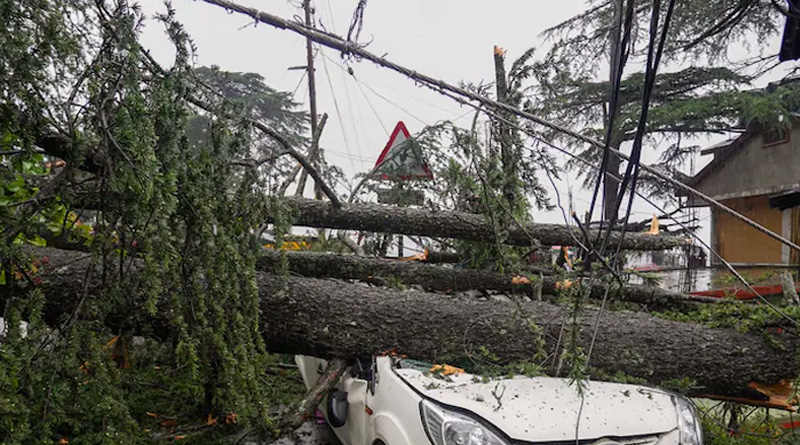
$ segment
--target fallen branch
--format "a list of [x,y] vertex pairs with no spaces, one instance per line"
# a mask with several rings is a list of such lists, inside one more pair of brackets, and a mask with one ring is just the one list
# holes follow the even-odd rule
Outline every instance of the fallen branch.
[[333,359],[328,361],[327,367],[324,373],[319,379],[314,387],[309,391],[307,395],[288,411],[283,417],[279,423],[279,429],[282,431],[292,431],[300,427],[307,419],[313,415],[317,407],[323,398],[333,387],[345,371],[347,364],[346,360],[338,359]]
[[338,233],[337,238],[346,246],[357,256],[364,257],[366,254],[362,246],[348,236],[347,233],[342,231]]
[[[312,136],[312,140],[308,155],[308,159],[312,164],[317,163],[320,156],[319,140],[326,124],[328,115],[324,113],[321,118],[315,132]],[[308,171],[304,170],[300,176],[295,194],[297,196],[302,196],[307,181]],[[292,175],[287,181],[295,179]]]
[[[496,234],[491,225],[480,215],[460,212],[442,211],[361,203],[349,205],[340,209],[326,202],[295,198],[290,198],[286,201],[297,210],[293,224],[309,227],[367,231],[371,232],[453,238],[477,241],[491,241],[498,237],[502,243],[524,246],[551,245],[574,245],[574,235],[571,227],[555,224],[527,223],[509,226],[504,234]],[[661,250],[686,245],[686,240],[682,238],[638,233],[624,236],[622,248],[629,250]],[[619,241],[619,233],[614,233],[610,239],[615,243]],[[594,235],[597,231],[589,230],[590,235]]]
[[[428,291],[455,292],[470,290],[494,290],[510,293],[533,294],[535,285],[540,281],[542,293],[553,298],[558,294],[558,287],[563,284],[558,277],[546,276],[530,280],[523,278],[521,283],[514,283],[511,276],[484,270],[437,266],[413,262],[314,252],[280,252],[269,249],[263,249],[258,262],[258,269],[270,272],[279,270],[281,256],[286,255],[291,273],[307,277],[357,280],[370,283],[394,279],[405,285],[418,285]],[[630,285],[623,287],[613,284],[609,296],[613,300],[637,303],[656,310],[695,310],[697,303],[731,303],[726,300],[716,298],[692,296],[668,291],[652,286]],[[599,283],[592,286],[590,298],[603,300],[607,284]]]
[[458,252],[434,251],[435,252],[428,251],[425,259],[421,261],[431,264],[435,264],[450,263],[454,264],[463,262],[466,258],[464,256],[457,253]]
[[[531,361],[537,353],[537,340],[544,339],[546,357],[556,357],[560,352],[555,347],[566,314],[560,307],[544,302],[523,302],[485,301],[406,291],[400,292],[312,278],[289,278],[288,299],[275,296],[282,280],[259,273],[258,280],[262,297],[263,333],[269,349],[274,352],[297,353],[321,357],[352,357],[394,348],[411,357],[440,361],[467,356],[479,361],[491,358],[495,363]],[[643,313],[606,312],[600,320],[590,365],[611,374],[619,372],[658,384],[673,379],[690,379],[697,383],[696,389],[711,394],[737,394],[753,381],[771,383],[794,378],[797,373],[796,353],[797,339],[788,334],[774,334],[775,345],[756,334],[742,334],[732,329],[714,328],[656,318]],[[579,320],[582,345],[588,348],[596,320],[597,311],[588,308]],[[533,326],[541,329],[541,336]]]

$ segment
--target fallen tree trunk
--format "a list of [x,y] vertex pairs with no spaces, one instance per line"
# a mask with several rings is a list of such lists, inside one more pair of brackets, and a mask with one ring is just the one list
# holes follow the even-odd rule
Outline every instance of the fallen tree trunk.
[[[278,277],[260,271],[257,275],[262,311],[262,332],[269,351],[312,355],[327,358],[360,356],[394,348],[414,358],[444,361],[467,355],[484,360],[489,353],[498,364],[530,360],[538,353],[537,342],[543,338],[549,365],[560,353],[556,346],[567,316],[562,307],[542,302],[489,301],[409,291],[401,292],[336,281],[299,277]],[[698,391],[717,394],[737,394],[751,382],[772,383],[796,377],[796,338],[786,333],[776,333],[768,340],[757,334],[743,334],[731,329],[714,328],[656,318],[643,313],[605,311],[599,323],[590,365],[609,373],[620,372],[658,384],[667,380],[688,378],[697,382]],[[32,250],[39,256],[49,255],[49,261],[42,267],[39,287],[46,297],[45,310],[51,322],[60,320],[51,316],[70,314],[82,296],[98,291],[98,274],[86,274],[90,256],[84,253],[38,248]],[[582,347],[588,348],[596,321],[597,311],[587,308],[579,320]],[[131,318],[131,313],[109,315],[115,330],[152,331],[152,325],[142,326],[143,318],[135,325],[120,322]],[[15,287],[18,282],[0,292],[0,304],[5,305],[9,296],[23,295],[27,289]],[[165,310],[150,321],[164,330],[169,326],[169,313]],[[139,297],[132,288],[128,297],[134,308]],[[113,270],[106,278],[113,281]]]
[[[562,308],[548,303],[534,302],[521,303],[460,298],[417,292],[401,292],[372,288],[335,281],[306,278],[289,278],[289,298],[275,298],[279,280],[266,274],[259,274],[258,281],[262,293],[263,331],[269,349],[276,352],[299,353],[324,357],[350,357],[395,348],[411,357],[444,360],[471,354],[480,359],[487,352],[503,363],[530,360],[537,352],[535,345],[538,339],[531,323],[542,329],[547,355],[558,357],[555,347],[566,316]],[[721,329],[660,319],[641,313],[613,312],[606,311],[600,321],[590,365],[610,373],[620,372],[658,384],[671,379],[689,378],[695,381],[704,392],[722,394],[737,392],[752,381],[770,383],[795,377],[797,368],[794,339],[787,335],[776,335],[776,339],[785,349],[781,350],[758,335],[745,335],[730,329]],[[597,313],[587,309],[579,321],[583,347],[588,349]]]
[[[444,211],[436,212],[430,210],[370,204],[352,204],[338,209],[330,203],[322,201],[293,198],[286,201],[297,210],[293,223],[300,226],[425,236],[493,242],[498,235],[500,242],[512,245],[526,246],[547,245],[575,245],[574,236],[580,238],[580,232],[565,225],[534,223],[529,222],[502,228],[507,232],[498,234],[483,216],[469,213]],[[685,245],[686,241],[682,238],[636,233],[626,233],[621,247],[627,250],[662,250]],[[619,233],[613,233],[610,240],[613,246],[619,242]],[[596,236],[596,231],[589,230],[590,237]]]
[[[263,248],[258,263],[259,269],[272,272],[279,270],[281,255],[287,256],[289,272],[307,277],[358,280],[369,283],[382,284],[390,282],[407,285],[418,285],[429,291],[446,292],[456,292],[470,290],[494,290],[510,293],[534,294],[534,287],[540,283],[542,295],[556,296],[558,292],[559,278],[552,276],[534,277],[530,283],[516,284],[512,282],[512,277],[486,270],[459,268],[428,265],[412,261],[403,261],[313,252],[281,252]],[[663,310],[694,310],[698,303],[730,303],[722,299],[692,296],[668,291],[652,286],[628,285],[621,287],[613,282],[607,296],[610,301],[624,301],[645,305],[648,309]],[[601,280],[592,286],[589,297],[601,301],[606,295],[607,285]]]

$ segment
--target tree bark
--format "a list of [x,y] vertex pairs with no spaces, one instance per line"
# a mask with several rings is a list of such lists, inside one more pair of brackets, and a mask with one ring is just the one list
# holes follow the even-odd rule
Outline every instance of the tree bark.
[[[607,224],[613,224],[617,219],[617,214],[615,206],[618,199],[619,189],[619,184],[616,178],[620,177],[619,169],[621,162],[620,158],[614,153],[610,151],[608,161],[605,170],[603,181],[604,186],[603,193],[603,207],[604,219]],[[612,242],[611,245],[617,245]]]
[[[373,232],[453,238],[478,241],[493,241],[497,235],[503,243],[522,246],[551,245],[575,245],[571,227],[554,224],[530,223],[512,224],[507,228],[507,232],[496,235],[491,225],[480,215],[458,212],[436,212],[424,209],[408,208],[370,204],[356,204],[337,209],[327,202],[293,198],[287,200],[296,210],[294,225],[320,228],[359,230]],[[684,245],[687,241],[682,238],[634,233],[627,233],[624,238],[622,248],[628,250],[662,250]],[[610,240],[615,246],[618,241],[618,234],[613,234]],[[589,234],[596,237],[596,231],[590,230]],[[579,237],[580,233],[576,231],[575,236]]]
[[[275,276],[259,271],[257,278],[261,300],[262,334],[270,352],[304,354],[327,358],[347,358],[395,348],[411,357],[427,360],[444,361],[460,357],[485,358],[486,350],[500,363],[530,360],[537,354],[535,325],[541,330],[549,363],[561,353],[555,349],[564,323],[570,325],[564,309],[550,303],[484,300],[452,297],[421,292],[387,290],[332,280]],[[757,334],[743,334],[731,329],[714,328],[656,318],[643,313],[605,311],[599,323],[590,365],[609,373],[620,372],[658,384],[670,379],[690,378],[696,382],[698,391],[722,395],[736,394],[750,382],[771,383],[796,377],[796,338],[786,333],[773,334],[774,344]],[[70,313],[85,291],[96,294],[98,282],[83,283],[88,262],[86,254],[48,249],[33,249],[37,256],[48,255],[50,260],[44,267],[40,287],[46,297],[45,312]],[[598,312],[586,308],[579,320],[582,347],[589,348]],[[115,329],[146,330],[145,322],[168,327],[169,314],[163,311],[153,320],[140,319],[136,324],[125,324],[116,319],[111,322]],[[0,293],[0,304],[6,304],[12,285]],[[132,288],[129,294],[130,303],[136,304],[136,290]],[[132,314],[121,314],[129,320]]]
[[[263,248],[258,264],[259,269],[269,272],[278,270],[281,254],[287,257],[290,272],[306,277],[357,280],[369,283],[382,284],[395,280],[404,285],[418,285],[428,291],[447,292],[457,292],[469,290],[494,290],[510,293],[522,293],[532,296],[536,282],[541,279],[542,293],[554,299],[558,292],[557,286],[560,279],[554,276],[544,276],[540,278],[533,278],[530,284],[513,284],[511,276],[484,270],[436,266],[413,262],[313,252],[281,252]],[[654,310],[692,310],[697,308],[697,303],[730,303],[725,300],[707,297],[697,297],[668,291],[652,286],[630,285],[620,288],[618,284],[612,284],[607,298],[611,301],[621,301],[637,303]],[[599,280],[591,289],[590,299],[602,300],[606,294],[606,284]]]
[[466,260],[464,256],[457,253],[458,252],[436,251],[429,251],[426,258],[422,261],[426,263],[432,264],[453,263],[460,263]]
[[[485,301],[416,292],[399,292],[313,278],[289,278],[288,298],[276,298],[279,280],[267,274],[259,274],[258,281],[262,296],[263,333],[269,349],[274,352],[299,353],[323,357],[351,357],[393,348],[413,358],[444,361],[467,355],[480,359],[486,350],[501,363],[531,360],[538,351],[535,345],[538,338],[531,323],[542,328],[547,356],[558,357],[555,347],[566,315],[561,307],[541,302]],[[718,394],[737,393],[752,381],[771,383],[795,377],[797,366],[794,350],[797,342],[784,333],[775,336],[786,350],[771,347],[760,335],[745,335],[730,329],[721,329],[655,318],[646,314],[606,311],[600,320],[590,365],[609,373],[620,372],[658,384],[671,379],[689,378],[697,383],[699,392]],[[579,321],[584,351],[590,344],[597,312],[588,308]]]

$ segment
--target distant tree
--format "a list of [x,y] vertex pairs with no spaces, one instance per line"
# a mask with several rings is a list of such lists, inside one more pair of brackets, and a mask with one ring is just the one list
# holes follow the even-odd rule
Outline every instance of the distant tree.
[[[723,0],[717,1],[689,0],[678,2],[675,8],[665,50],[667,61],[688,62],[729,63],[733,61],[738,67],[747,66],[769,58],[775,61],[774,54],[763,53],[783,28],[784,15],[775,7],[776,2],[769,0]],[[589,0],[588,9],[544,31],[542,35],[554,44],[550,54],[568,63],[571,71],[579,76],[588,75],[594,77],[599,69],[606,69],[614,33],[613,23],[617,4],[623,4],[623,16],[629,8],[633,11],[630,44],[626,51],[634,57],[643,55],[646,49],[649,21],[652,11],[652,0]],[[737,61],[731,58],[732,51],[739,45],[746,45],[750,57]]]

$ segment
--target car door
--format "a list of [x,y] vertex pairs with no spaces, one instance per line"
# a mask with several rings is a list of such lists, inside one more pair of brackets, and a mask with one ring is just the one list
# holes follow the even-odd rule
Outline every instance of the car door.
[[[345,445],[368,445],[366,433],[368,417],[366,410],[366,397],[372,373],[370,360],[365,365],[363,361],[356,360],[346,371],[335,387],[333,391],[343,391],[347,394],[348,409],[346,422],[340,427],[331,427],[339,440]],[[327,364],[325,360],[307,356],[296,356],[295,360],[307,389],[312,388],[323,374]],[[321,402],[319,407],[326,419],[328,419],[328,397],[324,398]]]

